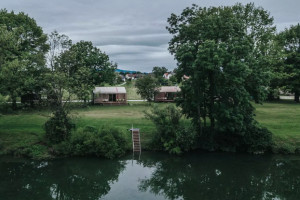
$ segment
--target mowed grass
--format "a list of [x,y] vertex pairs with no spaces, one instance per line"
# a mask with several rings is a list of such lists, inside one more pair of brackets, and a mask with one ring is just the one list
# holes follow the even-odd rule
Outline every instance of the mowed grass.
[[[154,126],[152,122],[146,119],[145,119],[143,111],[147,110],[151,108],[147,102],[133,102],[125,106],[93,106],[85,108],[79,108],[72,110],[71,115],[73,118],[77,129],[88,126],[92,126],[96,128],[100,128],[103,126],[112,126],[117,127],[130,135],[129,129],[133,126],[135,128],[140,128],[142,141],[147,147],[147,145],[151,139]],[[20,112],[17,114],[0,115],[0,153],[3,146],[2,151],[6,152],[19,147],[22,147],[34,144],[44,140],[45,132],[43,128],[44,124],[50,116],[50,111],[38,111],[34,112]],[[160,108],[168,104],[159,104]]]
[[255,104],[256,109],[255,114],[256,112],[256,120],[263,126],[269,129],[273,133],[273,137],[274,141],[277,146],[284,146],[289,145],[295,148],[300,148],[300,104],[295,103],[290,100],[280,100],[282,101],[271,103],[265,103],[262,105]]
[[[93,106],[85,108],[80,108],[72,110],[72,115],[77,128],[88,126],[99,128],[103,126],[114,126],[130,134],[129,129],[133,126],[135,128],[140,128],[141,132],[142,145],[147,146],[152,137],[152,131],[155,129],[153,123],[145,118],[143,111],[151,108],[146,102],[133,102],[125,106]],[[263,126],[267,128],[273,133],[275,142],[277,146],[291,145],[295,148],[300,148],[300,104],[293,103],[292,101],[281,101],[274,103],[265,103],[262,105],[255,104],[256,110],[256,120]],[[43,125],[49,117],[50,115],[49,111],[41,111],[23,112],[21,111],[17,114],[0,115],[0,149],[7,151],[14,148],[30,145],[43,141],[45,132],[43,128]],[[161,107],[168,105],[167,103],[159,103],[158,106]]]

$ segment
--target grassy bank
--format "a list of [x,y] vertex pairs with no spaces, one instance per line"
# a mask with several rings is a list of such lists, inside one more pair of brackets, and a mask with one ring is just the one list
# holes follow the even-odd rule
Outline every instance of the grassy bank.
[[270,103],[265,103],[262,105],[255,105],[256,109],[256,119],[262,126],[266,127],[273,133],[274,147],[273,151],[276,152],[289,153],[293,153],[300,150],[300,104],[296,104],[291,100],[282,101]]
[[[24,152],[34,157],[46,157],[51,155],[45,155],[44,134],[43,125],[49,116],[49,111],[19,111],[18,113],[12,114],[0,115],[0,154],[8,153],[23,154]],[[154,128],[152,122],[144,118],[143,111],[149,109],[148,103],[141,103],[131,103],[127,106],[94,106],[86,108],[80,108],[72,110],[77,128],[88,126],[99,127],[109,125],[117,127],[129,134],[131,133],[127,130],[133,126],[136,128],[141,128],[142,147],[147,148],[152,135],[151,132]],[[256,109],[256,118],[261,124],[269,129],[274,134],[274,152],[280,152],[293,153],[300,148],[300,105],[289,101],[281,101],[274,103],[265,103],[262,105],[255,105]],[[157,104],[160,106],[165,106],[168,104]]]

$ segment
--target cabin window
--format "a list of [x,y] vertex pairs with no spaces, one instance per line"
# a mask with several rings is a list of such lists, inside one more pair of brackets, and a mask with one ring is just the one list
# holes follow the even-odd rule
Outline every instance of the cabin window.
[[109,94],[109,101],[115,102],[116,100],[116,94]]

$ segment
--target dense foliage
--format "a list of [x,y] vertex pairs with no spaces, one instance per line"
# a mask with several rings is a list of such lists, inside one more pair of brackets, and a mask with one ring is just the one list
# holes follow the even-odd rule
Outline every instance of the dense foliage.
[[299,103],[300,89],[300,24],[296,25],[291,27],[280,33],[277,37],[277,39],[279,43],[284,51],[284,67],[283,72],[286,76],[284,77],[284,81],[283,85],[286,87],[284,88],[288,90],[293,93],[294,93],[294,100]]
[[129,145],[128,138],[125,134],[116,128],[112,127],[103,127],[99,130],[93,127],[87,126],[89,127],[82,128],[73,133],[69,141],[66,141],[56,146],[57,153],[67,155],[84,156],[88,155],[93,156],[104,157],[112,159],[113,158],[118,157],[125,154],[128,149],[128,143]]
[[245,136],[249,127],[256,124],[253,119],[253,107],[250,101],[261,102],[267,97],[267,87],[270,80],[270,68],[271,62],[269,50],[272,46],[271,40],[274,34],[273,18],[269,16],[268,12],[261,8],[256,8],[252,3],[245,6],[237,3],[234,7],[219,7],[201,8],[195,5],[191,8],[187,8],[178,16],[174,14],[168,19],[169,25],[167,28],[173,36],[170,42],[169,50],[174,55],[178,62],[178,67],[177,71],[178,79],[185,75],[189,76],[188,80],[182,82],[182,97],[179,101],[179,104],[186,115],[191,118],[200,135],[209,127],[209,133],[206,138],[210,141],[214,139],[220,133],[227,134],[229,139],[232,135],[241,136]]
[[115,73],[116,65],[109,60],[109,56],[102,52],[90,42],[85,41],[81,41],[72,45],[68,50],[64,52],[58,57],[57,61],[56,69],[65,73],[70,77],[69,84],[69,88],[71,93],[73,93],[81,100],[87,101],[91,96],[91,92],[97,84],[98,86],[104,83],[112,83],[115,79]]
[[153,67],[152,72],[152,73],[157,80],[160,85],[168,85],[168,80],[163,77],[164,74],[168,72],[168,69],[166,67],[162,67],[157,66]]
[[194,130],[190,127],[186,127],[183,121],[181,111],[173,105],[170,105],[165,108],[161,109],[157,107],[152,107],[151,112],[145,112],[146,118],[151,120],[154,124],[156,129],[154,133],[152,144],[155,148],[166,151],[170,153],[177,154],[190,150],[193,146],[195,138]]
[[12,108],[16,109],[16,98],[23,95],[34,94],[39,93],[44,87],[43,75],[46,69],[45,64],[45,55],[49,48],[46,42],[48,37],[43,32],[42,28],[37,25],[35,20],[22,12],[17,14],[13,12],[9,12],[6,10],[0,10],[0,90],[1,94],[11,96]]
[[155,95],[158,91],[158,88],[159,84],[156,78],[153,77],[149,75],[147,75],[141,78],[137,79],[135,85],[137,89],[137,93],[141,95],[142,98],[147,100],[149,102],[153,101]]
[[58,109],[56,110],[55,110],[52,117],[46,122],[44,126],[46,133],[46,138],[52,143],[56,144],[69,139],[70,137],[72,128],[74,128],[74,124],[72,124],[70,117],[69,117],[67,112],[63,109]]

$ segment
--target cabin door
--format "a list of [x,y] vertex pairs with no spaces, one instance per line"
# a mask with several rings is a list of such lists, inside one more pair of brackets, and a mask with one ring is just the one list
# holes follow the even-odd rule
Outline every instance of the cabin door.
[[174,93],[167,93],[167,100],[173,100],[174,98]]
[[109,101],[112,102],[116,102],[116,94],[109,94]]

